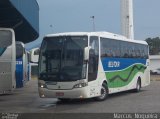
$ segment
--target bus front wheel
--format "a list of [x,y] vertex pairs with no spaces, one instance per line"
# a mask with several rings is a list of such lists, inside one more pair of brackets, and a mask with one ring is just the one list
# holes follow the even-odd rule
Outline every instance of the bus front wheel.
[[104,101],[108,96],[108,88],[107,84],[103,83],[101,89],[101,95],[100,96],[95,98],[97,101]]
[[135,90],[135,92],[139,92],[141,89],[141,80],[139,79],[138,78]]

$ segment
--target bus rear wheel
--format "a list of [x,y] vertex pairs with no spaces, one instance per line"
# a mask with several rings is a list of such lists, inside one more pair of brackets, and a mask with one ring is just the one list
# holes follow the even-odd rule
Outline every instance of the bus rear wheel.
[[108,96],[108,89],[107,84],[103,83],[101,89],[101,95],[100,96],[95,98],[97,101],[104,101]]
[[135,90],[135,92],[139,92],[141,89],[141,82],[139,78],[137,81],[137,82]]

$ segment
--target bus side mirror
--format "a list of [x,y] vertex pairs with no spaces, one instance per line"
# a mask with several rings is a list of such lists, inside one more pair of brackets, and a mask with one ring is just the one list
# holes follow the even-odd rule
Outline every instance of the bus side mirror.
[[89,50],[91,49],[90,45],[89,47],[85,47],[84,50],[84,61],[88,61],[89,59]]

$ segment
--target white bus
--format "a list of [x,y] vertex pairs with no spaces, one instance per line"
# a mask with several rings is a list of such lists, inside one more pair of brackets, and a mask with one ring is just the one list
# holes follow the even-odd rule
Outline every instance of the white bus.
[[150,80],[149,61],[148,57],[149,55],[148,44],[144,41],[131,40],[119,35],[114,34],[106,32],[73,32],[67,33],[51,34],[44,37],[40,50],[38,86],[39,92],[40,97],[45,97],[58,98],[62,100],[73,98],[90,98],[94,97],[98,100],[105,100],[109,94],[133,89],[138,92],[141,88],[150,84]]
[[29,68],[28,66],[29,64],[27,52],[25,49],[25,47],[24,43],[17,41],[16,44],[16,87],[19,88],[23,87],[28,80],[28,70],[29,72],[28,68]]
[[39,53],[40,49],[37,47],[38,48],[34,48],[30,50],[30,52],[31,60],[30,58],[31,64],[30,62],[31,68],[31,78],[36,79],[37,79],[38,73],[38,65]]
[[26,55],[27,53],[26,57],[26,61],[28,64],[27,69],[28,71],[27,70],[28,74],[28,81],[31,80],[31,65],[30,60],[31,56],[29,51],[26,51]]
[[34,48],[30,50],[31,60],[32,63],[38,63],[39,54],[39,50],[41,49],[38,48]]
[[15,34],[13,30],[8,28],[0,28],[0,94],[2,94],[13,93],[11,92],[15,89],[16,85],[15,74],[16,63],[16,59],[15,55],[16,57],[15,44]]

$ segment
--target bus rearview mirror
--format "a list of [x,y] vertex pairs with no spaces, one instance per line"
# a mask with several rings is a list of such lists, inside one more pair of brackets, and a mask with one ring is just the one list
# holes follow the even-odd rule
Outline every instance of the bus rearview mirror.
[[89,60],[89,50],[91,49],[90,45],[89,47],[85,47],[84,50],[84,59],[85,61]]

